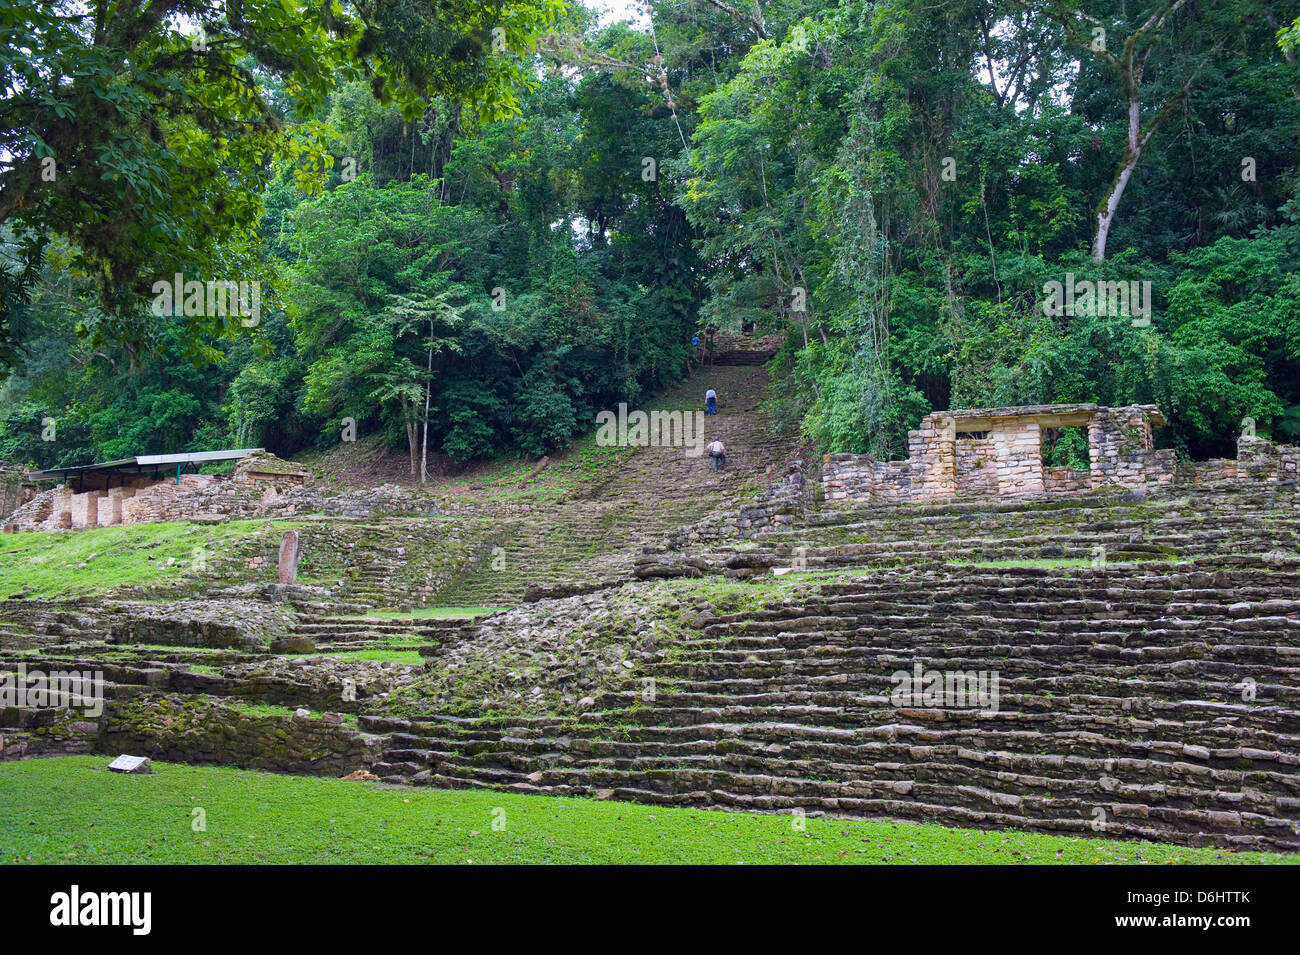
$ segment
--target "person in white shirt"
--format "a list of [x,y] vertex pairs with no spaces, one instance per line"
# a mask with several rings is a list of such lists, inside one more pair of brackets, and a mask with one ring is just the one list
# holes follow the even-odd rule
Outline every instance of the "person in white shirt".
[[719,440],[716,439],[708,445],[706,449],[712,461],[712,467],[715,471],[725,467],[726,462],[725,445]]

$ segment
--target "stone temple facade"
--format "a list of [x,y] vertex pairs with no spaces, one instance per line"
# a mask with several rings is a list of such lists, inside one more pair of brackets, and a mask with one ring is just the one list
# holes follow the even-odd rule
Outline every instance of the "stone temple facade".
[[[869,455],[835,454],[823,458],[822,481],[826,500],[889,504],[971,496],[1013,497],[1075,493],[1108,487],[1154,490],[1177,485],[1219,480],[1292,480],[1300,478],[1300,450],[1253,437],[1240,439],[1237,458],[1178,463],[1172,450],[1154,450],[1152,433],[1167,422],[1155,404],[1112,408],[1091,404],[1054,404],[938,412],[923,418],[918,429],[909,433],[909,458],[904,461],[879,461]],[[1089,450],[1088,470],[1048,466],[1043,461],[1044,434],[1051,429],[1086,428]]]

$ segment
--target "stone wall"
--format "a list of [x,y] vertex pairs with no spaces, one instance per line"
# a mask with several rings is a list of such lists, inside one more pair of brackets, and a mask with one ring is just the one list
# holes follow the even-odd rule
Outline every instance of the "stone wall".
[[827,501],[853,500],[884,504],[892,504],[913,499],[912,489],[914,466],[912,461],[878,461],[873,456],[838,453],[823,457],[823,482],[824,496]]
[[121,617],[110,626],[110,641],[114,643],[147,644],[217,648],[243,647],[249,649],[265,649],[278,639],[287,635],[294,618],[292,609],[282,604],[228,598],[219,600],[170,600],[160,604],[140,603],[120,603]]
[[999,490],[998,473],[996,462],[997,449],[993,441],[986,438],[959,438],[956,442],[956,494],[963,495],[997,494]]
[[1175,463],[1173,482],[1174,486],[1183,486],[1236,480],[1238,476],[1238,462],[1234,459],[1213,459],[1201,462],[1180,461]]
[[42,757],[84,754],[92,752],[100,727],[100,721],[86,718],[80,711],[60,707],[38,708],[0,707],[0,762]]
[[931,415],[923,419],[917,431],[909,432],[909,457],[917,462],[916,471],[919,477],[917,492],[924,497],[949,497],[956,491],[956,426],[953,417],[945,415]]
[[1043,488],[1046,493],[1076,493],[1088,490],[1092,487],[1090,471],[1072,469],[1068,467],[1043,467]]
[[1300,447],[1273,444],[1269,440],[1258,438],[1242,438],[1238,444],[1237,472],[1240,477],[1247,480],[1276,482],[1300,479]]
[[1123,408],[1098,408],[1088,425],[1090,466],[1094,486],[1116,485],[1133,488],[1144,487],[1148,490],[1155,490],[1174,483],[1176,459],[1173,450],[1154,450],[1151,418],[1147,411],[1154,410],[1154,406],[1131,406]]
[[341,775],[368,766],[378,739],[358,732],[341,714],[326,713],[318,717],[257,715],[210,700],[163,695],[142,695],[119,701],[110,701],[97,743],[98,751],[110,754],[126,752],[165,761],[223,765],[309,775]]
[[12,467],[0,463],[0,525],[8,525],[11,521],[9,515],[32,498],[36,491],[35,487],[26,480],[26,472],[22,468]]

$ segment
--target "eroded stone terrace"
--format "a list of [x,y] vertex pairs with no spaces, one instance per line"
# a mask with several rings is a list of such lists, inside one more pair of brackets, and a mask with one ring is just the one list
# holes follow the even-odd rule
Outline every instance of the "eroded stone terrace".
[[[1171,502],[1108,502],[1105,520],[1080,521],[1076,508],[1021,505],[991,517],[997,529],[948,536],[944,522],[962,522],[964,511],[879,515],[873,548],[845,554],[831,530],[860,532],[861,514],[809,515],[817,523],[778,531],[776,546],[676,554],[681,574],[756,575],[787,542],[804,541],[810,567],[841,559],[861,569],[799,582],[787,595],[737,612],[718,613],[704,595],[691,601],[694,616],[671,644],[640,652],[630,678],[571,717],[363,719],[363,725],[397,734],[374,770],[389,779],[442,785],[507,786],[546,792],[769,810],[863,814],[1230,846],[1300,848],[1300,706],[1300,600],[1294,496],[1288,491],[1250,496],[1255,534],[1235,545],[1218,520],[1185,527],[1188,508],[1213,514],[1246,502],[1231,494]],[[924,671],[995,671],[1002,682],[998,711],[891,706],[891,674],[920,666]],[[1050,566],[1135,529],[1157,549],[1114,550],[1104,566]],[[1042,554],[1044,566],[979,566],[958,561],[1004,561],[1009,549],[1021,565]],[[662,577],[675,556],[655,554],[643,565]],[[496,639],[490,618],[474,639]]]
[[[504,498],[445,507],[442,501],[394,487],[330,498],[300,486],[266,495],[275,486],[240,480],[206,484],[169,498],[199,522],[187,526],[184,555],[166,575],[144,584],[121,584],[96,593],[51,600],[20,589],[0,604],[0,669],[102,671],[109,710],[94,720],[16,705],[6,708],[0,759],[117,746],[128,740],[156,753],[301,771],[333,771],[333,758],[303,759],[281,746],[264,754],[236,739],[254,733],[250,719],[283,731],[288,716],[264,711],[276,707],[346,714],[337,734],[355,733],[356,713],[383,707],[389,694],[425,668],[415,649],[448,642],[466,622],[459,612],[443,620],[411,612],[432,605],[486,608],[516,605],[528,591],[549,587],[571,590],[626,581],[639,547],[659,540],[668,529],[745,498],[755,482],[774,478],[785,442],[757,414],[768,350],[728,354],[706,372],[709,383],[723,392],[723,414],[709,420],[711,436],[722,436],[734,449],[730,468],[719,475],[680,448],[645,448],[621,459],[615,472],[575,488],[571,500]],[[277,584],[279,531],[287,526],[300,536],[303,557],[296,584]],[[49,518],[59,494],[48,492],[24,505],[18,526],[32,527]],[[701,408],[703,379],[690,381],[661,399],[668,407]],[[245,534],[212,541],[208,529],[240,518],[252,525]],[[198,738],[193,712],[208,713],[214,739]],[[165,698],[178,706],[134,706],[119,701]],[[88,564],[65,564],[68,580],[75,581]],[[147,538],[133,559],[155,561]],[[46,561],[40,553],[12,559]]]

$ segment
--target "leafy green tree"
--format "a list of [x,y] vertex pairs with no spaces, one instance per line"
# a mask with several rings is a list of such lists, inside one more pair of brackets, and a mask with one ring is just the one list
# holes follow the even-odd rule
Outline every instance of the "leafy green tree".
[[[409,119],[421,115],[428,95],[454,96],[492,115],[515,109],[514,88],[533,79],[526,64],[531,45],[560,12],[562,0],[503,0],[486,4],[465,0],[352,0],[159,0],[146,4],[96,0],[12,0],[0,7],[0,76],[5,90],[0,115],[0,225],[9,230],[0,327],[34,280],[33,268],[51,234],[65,235],[75,249],[78,267],[94,278],[103,309],[115,319],[105,328],[138,350],[153,334],[146,309],[155,280],[179,273],[205,280],[267,281],[269,295],[273,271],[264,267],[258,229],[268,156],[295,162],[303,185],[317,185],[327,166],[323,129],[314,123],[339,79],[364,78],[380,103],[397,103]],[[238,334],[241,323],[233,316],[184,316],[190,357],[212,359],[216,352],[203,340]],[[268,95],[267,80],[278,81],[282,99]]]
[[1104,82],[1095,75],[1098,70],[1107,77],[1109,94],[1083,106],[1104,119],[1110,155],[1120,153],[1094,213],[1091,254],[1098,263],[1106,259],[1108,241],[1122,199],[1141,160],[1155,138],[1213,72],[1213,67],[1241,50],[1258,55],[1261,47],[1258,25],[1270,4],[1242,0],[1221,4],[1198,4],[1184,0],[1157,0],[1147,3],[1090,3],[1086,8],[1073,0],[1024,0],[1027,6],[1060,26],[1068,42],[1080,52],[1080,92],[1100,92]]
[[[399,428],[407,439],[413,476],[418,468],[421,409],[428,401],[426,381],[432,370],[420,358],[458,347],[436,334],[438,321],[451,328],[459,322],[459,315],[446,297],[449,274],[472,244],[475,230],[486,237],[472,210],[442,205],[433,186],[422,176],[376,189],[366,175],[300,207],[296,217],[296,262],[289,270],[293,278],[294,327],[298,351],[308,363],[304,381],[303,407],[308,414],[337,423],[343,416]],[[428,341],[420,338],[422,325],[434,320]]]
[[[1157,402],[1171,419],[1156,439],[1188,456],[1230,454],[1243,416],[1274,437],[1300,434],[1295,281],[1300,89],[1293,10],[1262,0],[1073,3],[1053,0],[762,0],[651,0],[652,29],[600,26],[583,7],[435,5],[419,0],[334,5],[304,28],[305,3],[244,0],[205,22],[206,60],[192,42],[206,13],[143,30],[106,75],[84,68],[96,55],[94,4],[52,3],[24,22],[0,8],[7,105],[39,121],[9,126],[0,195],[15,196],[25,167],[65,124],[93,114],[78,162],[24,197],[0,228],[7,354],[23,364],[0,383],[0,454],[42,465],[221,443],[263,444],[283,454],[336,441],[343,417],[409,452],[412,476],[427,474],[431,453],[453,460],[548,452],[590,427],[595,412],[665,386],[688,368],[691,335],[709,326],[781,332],[772,407],[822,450],[905,455],[908,430],[930,409],[1064,401]],[[197,276],[248,275],[279,286],[253,336],[218,319],[158,323],[141,310],[140,282],[178,270]],[[1048,281],[1148,282],[1149,322],[1108,314],[1056,314],[1043,307]],[[535,52],[491,53],[489,24],[515,12],[521,37],[555,13]],[[1049,462],[1080,464],[1080,436],[1067,432],[1047,444]],[[107,36],[142,5],[103,5]],[[58,442],[39,440],[44,418],[58,419]]]

